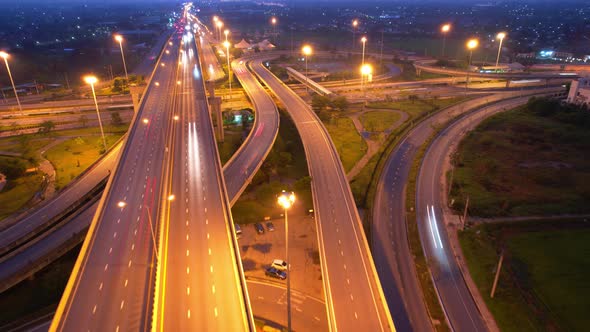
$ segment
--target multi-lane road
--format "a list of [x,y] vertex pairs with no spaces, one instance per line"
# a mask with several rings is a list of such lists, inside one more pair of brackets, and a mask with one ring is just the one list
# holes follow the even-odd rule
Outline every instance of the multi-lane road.
[[176,88],[173,110],[179,118],[172,129],[169,147],[171,155],[165,178],[167,182],[162,197],[175,197],[168,200],[162,215],[162,244],[159,254],[160,260],[156,285],[156,298],[154,308],[153,329],[160,331],[244,331],[254,329],[244,278],[227,197],[225,190],[205,92],[198,52],[193,41],[186,38],[182,48],[178,69],[178,79],[180,83]]
[[[433,330],[422,297],[422,292],[417,278],[411,251],[408,246],[405,211],[410,208],[405,205],[406,196],[405,192],[412,163],[420,147],[433,132],[435,127],[459,115],[481,107],[488,103],[522,95],[519,90],[476,98],[448,108],[426,119],[419,124],[397,145],[388,158],[378,183],[373,211],[372,234],[372,245],[374,258],[382,280],[389,280],[383,285],[390,307],[399,309],[393,311],[394,319],[405,327],[418,331]],[[459,331],[486,330],[480,315],[473,314],[476,310],[471,300],[470,316],[473,321],[467,319],[467,313],[458,308],[459,316],[447,315],[453,328]],[[447,298],[441,298],[443,309],[457,304],[444,302]],[[426,212],[418,209],[418,221],[422,222]],[[548,89],[526,91],[527,96]],[[458,288],[447,288],[446,291],[456,291]],[[423,247],[429,246],[431,242],[423,242]],[[439,279],[434,279],[437,289]],[[459,295],[455,293],[456,299],[461,299]],[[550,88],[554,92],[560,88]],[[458,287],[462,284],[454,284]],[[466,287],[463,282],[462,287]]]
[[312,189],[316,220],[318,227],[318,237],[329,324],[332,329],[383,331],[395,330],[387,305],[382,294],[380,283],[377,276],[352,195],[338,155],[323,125],[307,104],[262,65],[262,58],[251,62],[251,67],[257,76],[263,81],[285,106],[293,119],[301,137],[305,150],[312,181]]
[[132,126],[115,171],[108,184],[93,221],[51,326],[51,330],[135,330],[148,328],[153,295],[151,286],[155,268],[154,225],[150,221],[156,220],[164,157],[167,153],[166,143],[167,127],[173,120],[173,114],[169,111],[173,96],[170,92],[176,87],[175,71],[178,59],[179,44],[177,40],[168,54],[162,54]]

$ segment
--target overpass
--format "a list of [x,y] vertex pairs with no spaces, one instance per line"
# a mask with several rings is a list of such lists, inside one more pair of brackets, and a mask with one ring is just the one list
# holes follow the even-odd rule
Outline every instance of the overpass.
[[287,72],[289,77],[298,81],[302,83],[320,95],[325,96],[329,96],[333,94],[331,91],[316,82],[308,77],[299,72],[291,67],[286,67]]
[[[108,184],[59,307],[52,325],[52,330],[81,330],[92,329],[133,330],[150,328],[173,330],[183,329],[202,330],[252,330],[253,324],[240,263],[236,260],[236,245],[226,195],[222,188],[223,180],[213,139],[203,85],[200,64],[194,43],[185,42],[181,52],[177,41],[170,49],[169,55],[162,55],[131,129],[117,168]],[[215,289],[215,279],[225,286]],[[207,251],[207,240],[214,242]],[[174,36],[181,36],[180,30]]]
[[263,66],[262,62],[273,58],[277,55],[263,55],[251,63],[251,68],[259,78],[283,103],[296,125],[305,149],[309,171],[312,178],[312,193],[314,205],[324,289],[326,296],[326,306],[330,330],[341,330],[396,331],[394,326],[369,249],[349,185],[337,152],[325,128],[317,116],[306,103],[275,76]]
[[472,72],[458,69],[442,67],[437,67],[432,65],[436,60],[423,60],[414,62],[414,66],[416,70],[417,75],[420,75],[421,71],[452,76],[473,77],[486,78],[502,80],[506,80],[506,87],[510,86],[511,81],[516,80],[520,80],[537,79],[544,80],[547,86],[550,80],[574,79],[580,77],[576,72],[552,72],[530,73],[488,73]]

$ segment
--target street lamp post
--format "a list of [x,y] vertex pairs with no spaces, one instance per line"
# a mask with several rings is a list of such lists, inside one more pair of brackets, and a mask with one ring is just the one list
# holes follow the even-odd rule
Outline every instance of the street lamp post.
[[363,96],[366,100],[366,90],[364,86],[364,77],[367,76],[367,83],[371,80],[372,76],[372,66],[369,64],[365,64],[361,66],[361,89],[363,93]]
[[224,30],[225,40],[227,43],[228,39],[229,30],[227,29]]
[[446,56],[445,55],[446,36],[449,31],[450,31],[451,27],[451,25],[447,23],[448,24],[444,24],[441,28],[441,31],[443,35],[442,53],[442,57]]
[[305,65],[306,89],[306,93],[308,90],[308,56],[312,54],[312,50],[311,46],[307,45],[304,45],[302,49],[302,51],[305,56]]
[[278,37],[277,30],[277,26],[276,28],[277,22],[278,22],[276,17],[272,17],[271,20],[271,24],[273,28],[273,32],[274,38],[275,43],[277,43]]
[[0,51],[0,58],[1,56],[4,60],[9,76],[13,89],[17,103],[20,112],[22,112],[22,108],[18,95],[13,79],[8,62],[7,60],[9,56],[9,54],[3,51]]
[[84,76],[84,81],[91,86],[91,88],[93,96],[97,114],[100,129],[104,147],[105,153],[107,150],[107,146],[103,128],[101,119],[98,106],[94,85],[98,80],[95,76]]
[[289,208],[292,207],[295,200],[295,196],[293,192],[287,192],[283,190],[278,197],[278,204],[284,208],[285,226],[285,242],[286,252],[287,272],[287,304],[288,326],[288,332],[292,332],[291,325],[291,295],[290,278],[291,280],[290,271],[290,265],[288,237],[288,217],[287,213]]
[[361,39],[362,45],[362,61],[361,66],[364,66],[365,51],[365,47],[367,40],[367,39],[364,35]]
[[466,89],[467,89],[469,81],[470,71],[471,64],[473,51],[478,45],[478,40],[476,39],[470,39],[467,43],[467,48],[468,48],[470,52],[469,57],[467,72],[466,85]]
[[352,21],[353,33],[353,49],[355,48],[356,42],[356,28],[357,28],[359,23],[357,19],[355,19]]
[[503,40],[506,36],[506,33],[502,32],[501,32],[497,34],[497,38],[500,40],[498,50],[497,58],[495,68],[496,66],[496,72],[498,68],[501,51],[501,47],[502,47]]
[[224,25],[223,22],[218,20],[216,23],[216,26],[218,30],[218,41],[222,40],[221,39],[221,29],[223,26]]
[[126,63],[124,55],[124,53],[122,45],[123,37],[120,35],[115,35],[114,37],[117,42],[119,43],[120,47],[121,54],[124,67],[125,76],[127,84],[129,84],[127,68],[126,67]]
[[226,54],[228,70],[229,90],[229,98],[227,99],[231,99],[232,97],[232,79],[230,63],[230,55],[229,50],[230,46],[230,42],[226,40],[224,43],[224,45],[226,48]]

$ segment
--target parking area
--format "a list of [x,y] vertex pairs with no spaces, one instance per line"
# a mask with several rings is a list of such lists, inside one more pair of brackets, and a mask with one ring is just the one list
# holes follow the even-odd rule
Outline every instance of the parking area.
[[[289,215],[289,240],[291,273],[287,277],[291,279],[291,288],[312,297],[324,300],[316,232],[315,221],[311,216],[293,216]],[[251,280],[266,281],[286,285],[286,281],[266,276],[265,269],[270,266],[274,259],[286,260],[285,253],[285,229],[284,218],[270,220],[274,226],[275,231],[269,231],[266,225],[266,221],[260,221],[264,228],[264,234],[257,234],[254,224],[240,225],[242,234],[238,241],[246,278]]]

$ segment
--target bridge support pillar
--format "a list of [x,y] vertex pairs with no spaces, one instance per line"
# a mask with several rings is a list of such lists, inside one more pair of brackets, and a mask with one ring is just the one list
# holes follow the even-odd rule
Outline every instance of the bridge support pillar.
[[221,107],[221,98],[216,96],[215,95],[215,87],[213,82],[207,82],[206,86],[209,94],[208,101],[210,108],[211,116],[215,116],[217,133],[218,138],[219,142],[224,142],[223,117]]
[[417,76],[421,76],[421,69],[417,68],[416,69],[416,74]]
[[510,86],[510,79],[507,79],[506,82],[506,86],[504,87],[509,88]]
[[138,86],[131,86],[130,89],[130,94],[131,94],[134,111],[136,113],[138,112],[139,108],[139,102],[141,98],[142,94],[143,96],[144,87]]

